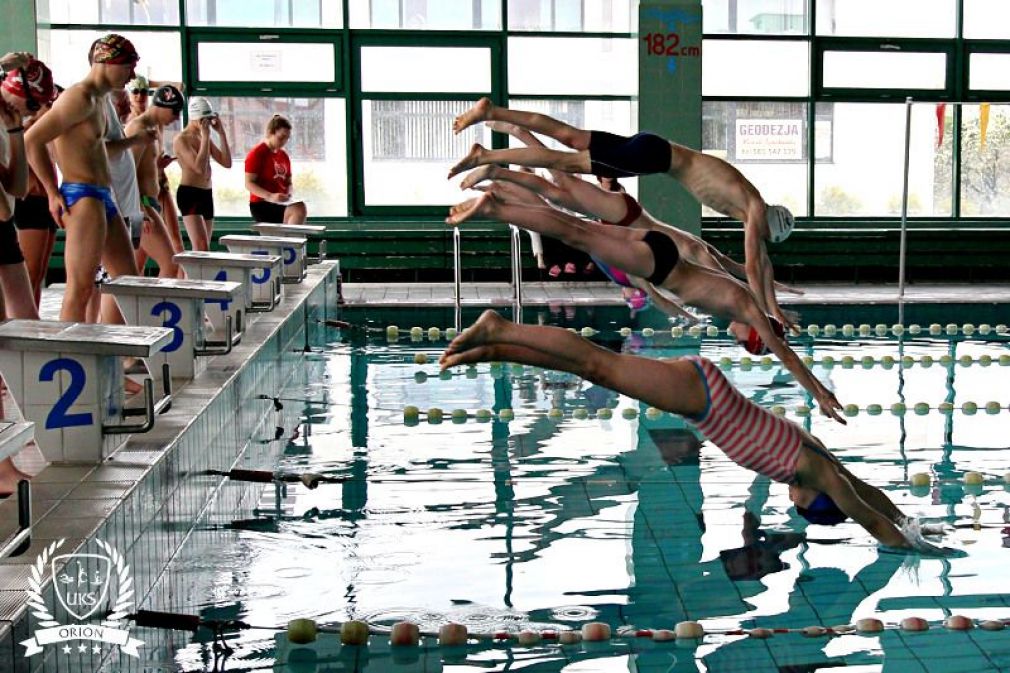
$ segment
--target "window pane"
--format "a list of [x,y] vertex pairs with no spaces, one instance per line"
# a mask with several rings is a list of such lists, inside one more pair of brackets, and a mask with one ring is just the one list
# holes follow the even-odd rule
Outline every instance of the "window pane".
[[703,21],[705,33],[759,34],[804,35],[808,33],[808,0],[703,0]]
[[[785,205],[796,215],[807,215],[808,154],[807,141],[807,103],[737,102],[721,102],[707,102],[703,103],[702,148],[705,153],[721,158],[734,165],[756,186],[768,203]],[[711,217],[724,215],[703,207],[703,216]]]
[[460,175],[450,181],[445,179],[449,167],[465,156],[475,141],[490,146],[490,130],[483,125],[476,125],[455,136],[452,131],[452,120],[473,105],[473,101],[432,101],[428,100],[388,101],[364,100],[362,104],[362,115],[365,198],[366,205],[447,205],[459,202],[464,194],[459,190]]
[[310,217],[347,215],[346,185],[345,100],[338,98],[315,99],[294,98],[215,97],[210,99],[215,110],[219,112],[227,132],[233,156],[233,167],[227,170],[213,163],[213,182],[216,213],[222,216],[250,217],[248,206],[249,194],[245,187],[244,159],[248,152],[263,139],[265,126],[273,114],[283,114],[293,125],[291,139],[284,149],[291,158],[294,197],[305,200]]
[[586,32],[631,32],[634,28],[637,10],[629,0],[508,0],[508,26],[511,31],[563,31]]
[[342,28],[342,0],[187,0],[187,24],[191,26],[277,27],[328,28]]
[[509,37],[509,91],[514,94],[638,95],[638,58],[636,41],[632,39]]
[[[89,71],[87,55],[93,41],[107,33],[103,31],[77,30],[54,30],[39,28],[38,33],[39,56],[53,70],[58,83],[68,86],[82,79]],[[120,33],[132,41],[141,56],[135,72],[156,80],[180,81],[182,77],[180,35],[175,32],[120,31]]]
[[[985,145],[981,141],[982,106],[978,105],[966,105],[962,107],[961,186],[961,214],[966,217],[983,216],[1010,216],[1010,172],[1006,167],[1006,158],[1010,152],[1010,105],[992,105],[988,106],[988,118],[986,122]],[[949,159],[949,145],[946,141],[942,151]]]
[[703,52],[702,87],[704,96],[807,96],[809,92],[809,44],[805,41],[750,41],[709,39],[703,41]]
[[[905,104],[818,103],[818,116],[831,107],[831,140],[833,149],[831,162],[818,162],[815,166],[815,216],[899,216],[901,208],[904,158]],[[913,106],[910,149],[909,214],[915,216],[947,216],[951,215],[950,182],[951,168],[949,114],[942,145],[937,149],[938,138],[936,108],[933,104]],[[824,138],[819,133],[816,139],[818,146]]]
[[[316,82],[329,83],[335,80],[335,45],[326,43],[228,42],[200,42],[198,46],[198,77],[201,82]],[[312,67],[304,67],[311,62]]]
[[363,91],[408,92],[463,92],[486,93],[491,91],[491,50],[486,47],[361,47],[361,85]]
[[1010,90],[1010,53],[970,53],[969,88],[976,90]]
[[816,28],[818,35],[901,37],[954,37],[956,33],[956,0],[817,0]]
[[827,51],[823,57],[823,86],[831,88],[883,89],[890,88],[915,89],[943,89],[946,85],[946,54],[915,52],[897,53],[891,52]]
[[133,0],[36,0],[37,14],[39,24],[53,23],[152,25],[180,25],[178,0],[148,0],[144,2]]
[[[580,129],[591,130],[602,130],[621,135],[632,135],[638,131],[637,104],[631,101],[559,99],[543,100],[522,98],[510,100],[510,108],[515,109],[542,113]],[[637,178],[625,178],[620,182],[630,194],[637,195]],[[538,136],[547,147],[559,150],[570,150],[565,146],[549,137]],[[510,137],[510,146],[521,147],[522,143]],[[588,179],[596,180],[589,175]]]
[[501,0],[351,0],[349,17],[351,28],[430,30],[499,30],[501,26]]
[[1003,39],[1010,38],[1010,4],[1003,0],[964,0],[964,37],[971,39]]

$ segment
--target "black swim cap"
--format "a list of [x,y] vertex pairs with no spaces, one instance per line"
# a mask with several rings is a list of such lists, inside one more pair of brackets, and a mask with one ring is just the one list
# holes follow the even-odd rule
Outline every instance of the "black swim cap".
[[158,88],[155,93],[152,100],[152,105],[156,107],[165,108],[172,110],[177,114],[181,114],[184,106],[184,101],[182,93],[176,88],[170,85],[165,85]]

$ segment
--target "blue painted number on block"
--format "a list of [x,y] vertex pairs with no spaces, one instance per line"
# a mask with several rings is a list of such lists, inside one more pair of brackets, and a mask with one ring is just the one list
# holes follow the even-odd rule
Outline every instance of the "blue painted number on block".
[[[250,278],[254,284],[263,284],[269,281],[271,274],[270,268],[265,266],[262,270],[262,275],[258,276],[251,274]],[[265,251],[254,251],[250,254],[261,255],[267,255],[269,252]]]
[[176,351],[182,344],[184,335],[178,324],[182,317],[181,309],[175,303],[164,301],[156,304],[152,307],[151,315],[157,317],[161,317],[162,313],[167,312],[168,316],[163,322],[163,327],[173,329],[172,341],[161,350],[167,353]]
[[296,252],[294,248],[284,248],[285,254],[284,261],[283,259],[285,265],[289,265],[294,263],[296,259]]
[[[207,299],[204,304],[220,304],[221,310],[227,312],[229,308],[231,301],[226,299],[222,300],[213,300]],[[225,269],[221,269],[214,278],[215,281],[227,281],[227,273]]]
[[92,413],[67,413],[68,409],[76,402],[86,383],[86,374],[84,368],[78,361],[67,358],[58,358],[47,362],[42,367],[39,374],[39,382],[52,382],[57,371],[67,371],[71,378],[66,389],[53,406],[46,419],[45,426],[46,430],[90,425],[94,422]]

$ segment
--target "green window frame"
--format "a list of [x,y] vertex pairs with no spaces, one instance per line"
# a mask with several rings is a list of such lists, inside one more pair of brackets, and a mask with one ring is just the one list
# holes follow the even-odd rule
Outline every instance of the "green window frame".
[[[350,136],[348,140],[349,156],[348,184],[349,188],[349,216],[389,218],[420,217],[440,218],[445,216],[445,207],[441,205],[367,205],[365,197],[364,141],[362,125],[364,101],[438,101],[475,100],[486,95],[497,104],[503,104],[506,98],[505,61],[506,45],[499,33],[492,31],[435,31],[413,32],[406,36],[402,30],[354,30],[351,36],[351,61],[359,66],[352,68],[348,123]],[[361,50],[367,47],[462,48],[488,48],[491,56],[490,90],[481,92],[423,91],[362,91],[361,72]],[[504,146],[495,138],[493,147]]]
[[[318,96],[330,96],[344,93],[344,41],[339,31],[329,30],[282,29],[261,30],[244,28],[188,28],[185,36],[188,58],[186,76],[189,90],[199,93],[212,92],[235,95],[258,93],[269,93],[279,95]],[[273,81],[258,82],[238,81],[202,81],[199,77],[199,46],[207,43],[237,43],[273,45],[278,44],[327,44],[333,46],[334,62],[334,79],[328,82],[295,82]]]

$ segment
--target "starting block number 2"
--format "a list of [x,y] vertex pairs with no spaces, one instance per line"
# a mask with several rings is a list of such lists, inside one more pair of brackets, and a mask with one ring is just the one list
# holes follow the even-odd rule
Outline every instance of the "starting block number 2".
[[63,393],[53,406],[46,418],[45,426],[46,430],[90,425],[95,422],[92,413],[68,413],[69,409],[74,405],[84,388],[86,381],[86,371],[79,361],[67,358],[56,358],[45,363],[39,371],[39,382],[52,382],[57,372],[64,371],[69,374],[69,381]]

